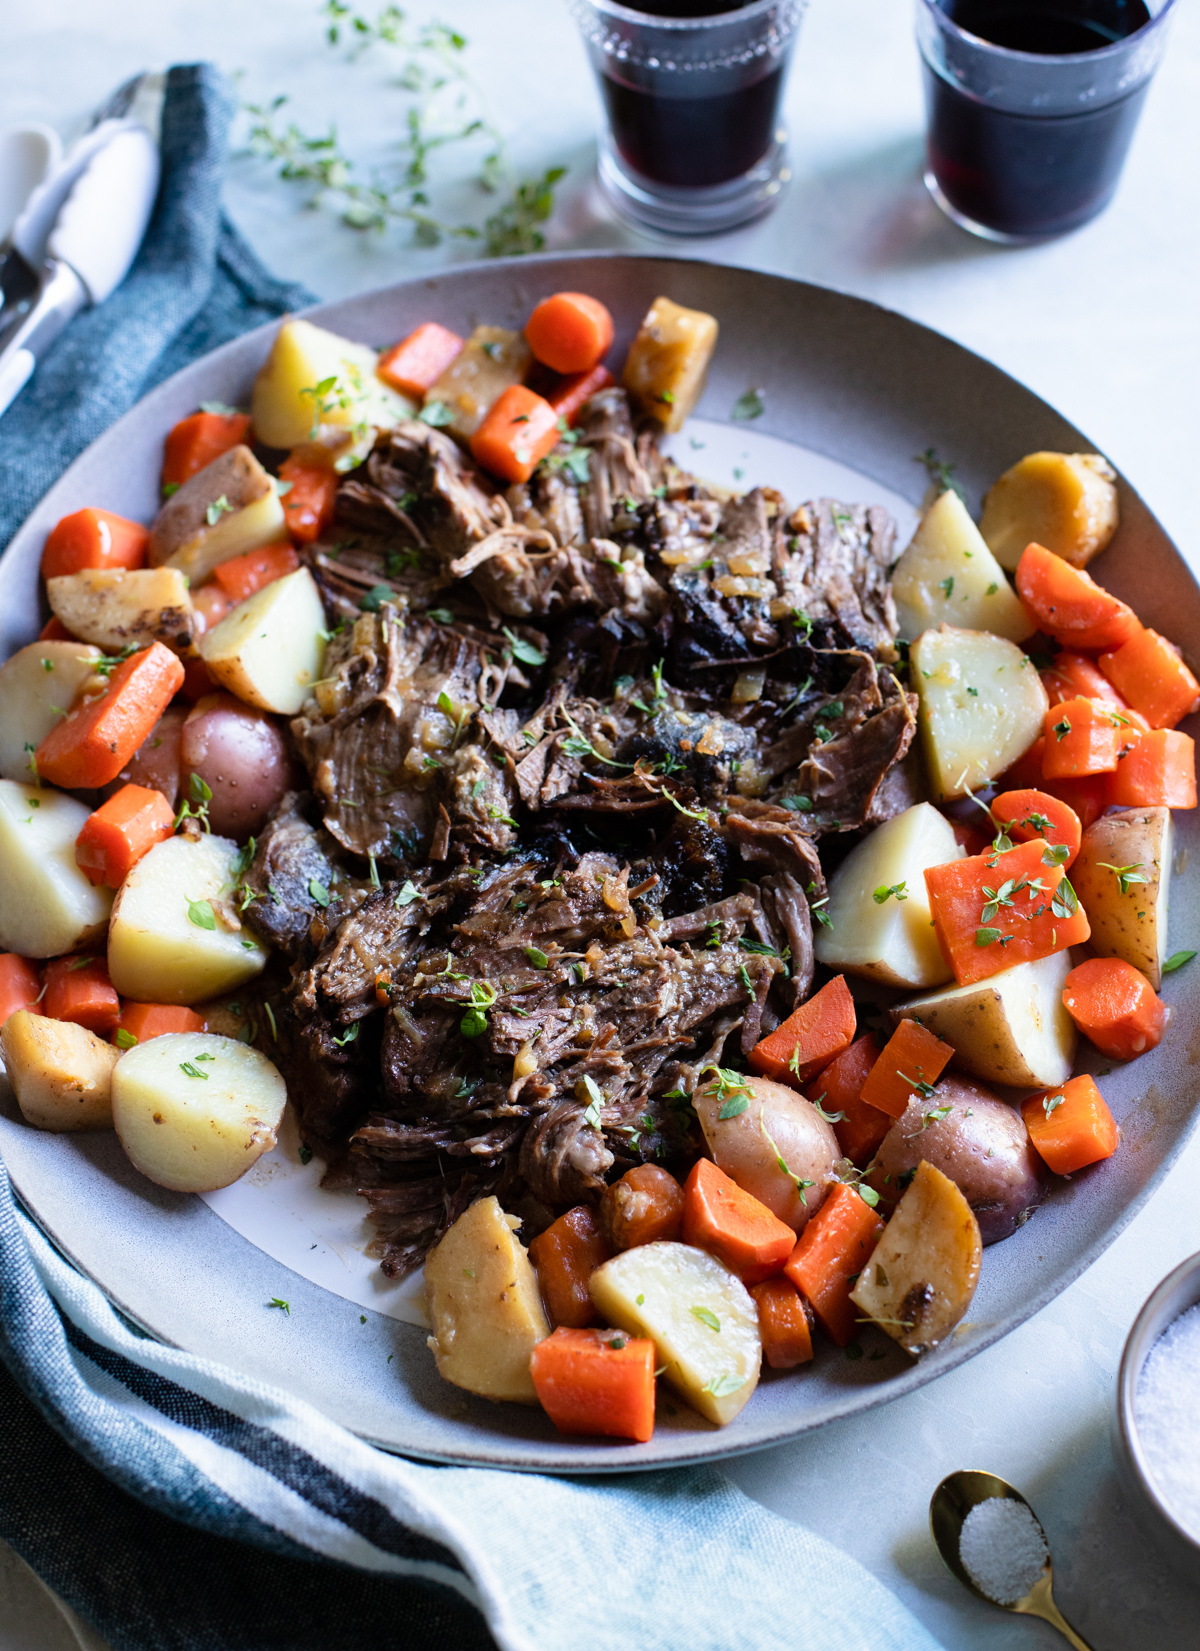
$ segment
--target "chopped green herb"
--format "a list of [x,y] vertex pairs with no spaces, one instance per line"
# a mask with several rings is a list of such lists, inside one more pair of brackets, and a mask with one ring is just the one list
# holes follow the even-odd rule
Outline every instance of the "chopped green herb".
[[1070,856],[1069,847],[1065,844],[1048,844],[1043,848],[1042,863],[1048,866],[1056,866],[1065,864]]
[[196,927],[210,931],[216,931],[216,919],[212,904],[207,900],[192,900],[185,895],[187,901],[189,921]]
[[845,1356],[847,1360],[856,1361],[863,1359],[863,1350],[860,1344],[852,1341],[845,1348]]
[[312,1149],[306,1145],[302,1144],[299,1149],[299,1158],[302,1165],[306,1165],[311,1162],[313,1155]]
[[1048,1096],[1043,1099],[1043,1108],[1047,1119],[1049,1119],[1054,1111],[1065,1102],[1065,1095],[1059,1094],[1054,1096]]
[[546,662],[546,655],[532,644],[516,635],[510,628],[505,627],[502,633],[508,641],[513,657],[520,662],[536,667],[543,666]]
[[879,1195],[877,1191],[861,1182],[858,1182],[856,1189],[860,1197],[870,1207],[875,1208],[879,1202]]
[[119,1048],[128,1049],[136,1046],[138,1042],[137,1037],[123,1027],[117,1027],[114,1036],[114,1041]]
[[532,966],[540,970],[547,969],[549,960],[547,954],[539,948],[531,945],[525,948],[525,956]]
[[997,593],[999,588],[998,583],[993,581],[987,586],[986,594],[990,596]]
[[231,505],[226,495],[223,495],[208,505],[205,513],[207,525],[211,527],[215,526],[224,513],[234,513],[235,507]]
[[355,1021],[343,1036],[332,1038],[333,1043],[338,1047],[344,1047],[356,1041],[360,1030],[361,1022]]
[[1060,721],[1054,725],[1053,730],[1059,743],[1071,732],[1071,724],[1068,718],[1064,715]]
[[894,885],[881,885],[874,890],[873,899],[876,904],[882,905],[886,903],[888,899],[894,896],[898,902],[906,900],[908,896],[906,889],[906,879]]
[[307,890],[310,897],[323,908],[328,908],[331,900],[330,892],[317,878],[313,877],[308,881]]
[[454,622],[454,616],[452,612],[445,608],[438,607],[427,610],[427,617],[438,624],[449,625]]
[[947,599],[951,597],[954,585],[954,576],[950,576],[939,582],[939,587]]
[[720,1332],[720,1320],[709,1308],[701,1306],[692,1306],[690,1310],[692,1315],[714,1332]]
[[1128,893],[1131,885],[1136,884],[1148,884],[1149,878],[1140,872],[1143,863],[1138,862],[1123,866],[1118,866],[1103,862],[1096,862],[1103,869],[1108,869],[1117,876],[1119,892],[1122,896]]
[[280,1298],[271,1298],[268,1304],[269,1308],[281,1310],[290,1317],[290,1306],[287,1300]]
[[195,1065],[191,1062],[185,1061],[180,1064],[180,1070],[186,1075],[195,1079],[202,1079],[207,1080],[208,1074],[202,1071]]
[[702,1390],[717,1398],[722,1398],[730,1395],[740,1390],[745,1384],[746,1379],[730,1373],[726,1373],[712,1377]]
[[1181,950],[1171,955],[1162,966],[1162,974],[1173,972],[1191,961],[1198,953],[1194,950]]
[[1059,918],[1069,918],[1078,911],[1078,898],[1069,880],[1064,876],[1060,879],[1051,903],[1052,914]]
[[455,414],[452,409],[442,401],[436,399],[426,403],[417,415],[419,421],[436,428],[443,428],[453,423]]
[[752,388],[744,392],[736,399],[730,415],[734,421],[749,421],[760,417],[765,411],[765,402],[762,390]]
[[386,584],[376,584],[359,599],[359,608],[365,612],[378,612],[385,603],[393,601],[395,597],[395,593],[392,587]]

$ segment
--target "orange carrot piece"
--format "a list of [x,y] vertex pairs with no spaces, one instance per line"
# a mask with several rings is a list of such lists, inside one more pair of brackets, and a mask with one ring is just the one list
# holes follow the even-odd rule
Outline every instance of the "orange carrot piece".
[[1079,1075],[1060,1087],[1046,1090],[1025,1100],[1021,1108],[1031,1143],[1050,1169],[1057,1174],[1066,1175],[1114,1155],[1119,1142],[1119,1130],[1091,1075]]
[[1090,924],[1061,866],[1046,863],[1044,843],[1037,839],[1004,852],[966,858],[924,871],[936,935],[945,958],[960,985],[970,984],[1021,963],[1033,961],[1089,939]]
[[611,1257],[612,1251],[591,1208],[581,1205],[567,1212],[531,1241],[528,1253],[536,1271],[544,1304],[552,1326],[583,1328],[596,1322],[600,1317],[591,1301],[589,1287],[591,1272]]
[[182,1006],[144,1003],[128,1000],[122,1005],[120,1017],[113,1031],[111,1041],[122,1047],[129,1047],[168,1033],[202,1031],[206,1028],[203,1018],[193,1009]]
[[1125,748],[1114,773],[1107,777],[1107,802],[1122,807],[1166,806],[1176,808],[1197,807],[1195,744],[1191,737],[1176,730],[1161,729],[1145,733],[1135,730],[1125,730]]
[[804,1300],[792,1282],[784,1277],[773,1277],[750,1287],[750,1293],[756,1302],[764,1359],[773,1368],[787,1369],[811,1361],[813,1354],[811,1327]]
[[[1108,788],[1115,776],[1112,772],[1077,778],[1041,779],[1039,787],[1072,809],[1084,831],[1104,812],[1109,803]],[[1130,730],[1122,730],[1123,743],[1127,744]]]
[[[250,551],[221,564],[214,570],[213,577],[226,603],[220,605],[211,597],[204,606],[211,606],[211,612],[206,612],[207,627],[211,628],[227,612],[267,585],[296,571],[300,565],[295,550],[289,545],[276,544]],[[205,586],[195,593],[195,600],[205,595],[212,587]]]
[[1082,697],[1109,702],[1119,709],[1125,709],[1125,702],[1094,661],[1081,654],[1065,651],[1056,656],[1050,666],[1040,672],[1041,679],[1047,691],[1051,706],[1076,697]]
[[199,411],[182,420],[173,427],[166,438],[161,481],[164,489],[173,491],[225,453],[246,440],[251,420],[248,414],[235,413],[227,414]]
[[377,373],[386,382],[402,393],[421,400],[462,351],[466,340],[436,322],[425,322],[383,354],[376,366]]
[[755,1045],[749,1056],[749,1063],[754,1071],[780,1082],[802,1085],[852,1043],[856,1029],[855,1006],[844,977],[839,975],[830,981],[796,1010],[785,1022]]
[[86,700],[66,715],[43,740],[36,751],[37,772],[45,781],[67,788],[97,788],[114,779],[136,752],[184,681],[184,668],[179,659],[157,640],[113,669],[104,695]]
[[1166,1008],[1146,977],[1131,964],[1115,958],[1092,958],[1072,969],[1066,979],[1061,1000],[1081,1033],[1106,1055],[1124,1062],[1158,1046],[1166,1020]]
[[1043,777],[1047,779],[1075,778],[1110,772],[1116,768],[1123,729],[1128,723],[1119,720],[1121,713],[1104,707],[1093,700],[1077,697],[1052,707],[1046,712],[1043,757]]
[[523,385],[514,385],[503,391],[470,441],[471,454],[481,466],[504,481],[518,484],[527,481],[538,464],[554,447],[559,439],[558,418],[550,404]]
[[119,888],[133,866],[157,843],[172,835],[174,827],[173,809],[161,791],[134,784],[126,784],[87,818],[76,840],[75,860],[91,884]]
[[681,1234],[684,1208],[684,1192],[678,1181],[668,1172],[653,1164],[640,1164],[627,1171],[619,1180],[605,1188],[600,1200],[600,1222],[609,1243],[614,1251],[621,1251],[659,1240],[678,1240]]
[[795,1233],[768,1208],[740,1187],[710,1159],[698,1159],[684,1185],[683,1242],[710,1252],[749,1285],[779,1274],[795,1243]]
[[1016,587],[1022,601],[1042,630],[1070,649],[1097,650],[1119,647],[1142,628],[1132,609],[1095,583],[1085,571],[1073,567],[1038,543],[1030,543],[1022,554],[1016,573]]
[[47,537],[41,560],[41,574],[47,579],[90,569],[139,569],[144,565],[149,541],[148,528],[110,512],[91,508],[78,511],[60,520]]
[[928,1093],[955,1052],[953,1046],[939,1039],[916,1020],[906,1018],[900,1022],[865,1081],[861,1091],[861,1101],[894,1120],[902,1117],[915,1093]]
[[650,1339],[629,1337],[624,1331],[560,1327],[535,1346],[529,1363],[537,1398],[560,1432],[573,1435],[599,1435],[645,1442],[653,1435],[655,1400],[655,1345]]
[[846,1346],[857,1332],[857,1309],[850,1299],[850,1291],[885,1227],[882,1220],[853,1187],[840,1182],[832,1186],[820,1208],[806,1224],[784,1269],[784,1274],[805,1296],[823,1327],[838,1346]]
[[39,633],[39,640],[58,641],[74,641],[78,640],[62,623],[57,616],[51,616]]
[[41,993],[41,983],[37,967],[33,962],[15,953],[0,954],[0,1027],[12,1013],[22,1009],[35,1010]]
[[541,301],[534,309],[525,328],[525,336],[535,358],[556,371],[565,374],[587,372],[598,364],[611,346],[614,334],[612,317],[604,305],[588,295],[574,292],[559,292]]
[[1079,818],[1071,808],[1060,799],[1039,789],[1029,788],[1002,792],[990,804],[993,817],[1006,828],[1006,833],[1015,844],[1038,840],[1067,851],[1061,863],[1067,868],[1075,860],[1081,846],[1082,830]]
[[288,531],[296,544],[309,544],[321,537],[332,523],[337,494],[341,479],[333,467],[333,454],[319,444],[309,444],[295,450],[283,461],[279,471],[280,483],[284,484],[282,502]]
[[49,1018],[78,1024],[95,1033],[107,1035],[116,1025],[121,1014],[118,996],[110,981],[105,961],[101,958],[86,956],[54,958],[46,967],[46,989],[41,1006],[41,1013]]
[[956,841],[968,855],[976,855],[987,851],[992,840],[991,836],[960,819],[948,818]]
[[1039,737],[1020,758],[993,783],[1002,790],[1014,790],[1040,787],[1042,782],[1042,761],[1045,743],[1043,735]]
[[839,1055],[812,1081],[805,1092],[807,1097],[829,1114],[844,1114],[833,1126],[841,1151],[857,1168],[863,1168],[871,1160],[891,1125],[891,1118],[862,1100],[863,1085],[879,1058],[880,1050],[874,1035],[867,1033]]
[[570,427],[574,426],[583,407],[591,397],[615,382],[613,376],[605,366],[597,365],[590,370],[564,376],[545,393],[545,398],[558,417]]
[[1142,714],[1153,729],[1173,729],[1180,720],[1194,712],[1200,704],[1200,683],[1183,660],[1177,648],[1154,630],[1145,628],[1122,645],[1100,656],[1100,669],[1131,706]]

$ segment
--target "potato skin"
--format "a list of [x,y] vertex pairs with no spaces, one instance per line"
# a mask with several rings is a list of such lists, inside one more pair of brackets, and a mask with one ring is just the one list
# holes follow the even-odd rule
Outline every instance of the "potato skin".
[[198,702],[184,724],[181,745],[183,775],[195,773],[210,787],[209,818],[212,832],[240,840],[261,830],[292,781],[292,770],[284,737],[276,721],[269,715],[239,702],[230,694],[207,695]]
[[71,1132],[112,1127],[111,1079],[120,1051],[82,1026],[41,1016],[26,1009],[11,1014],[0,1031],[0,1050],[23,1117],[33,1127],[52,1132]]
[[[869,1183],[879,1191],[882,1205],[894,1203],[899,1195],[898,1177],[915,1168],[922,1158],[940,1170],[960,1188],[977,1219],[984,1246],[1010,1236],[1044,1198],[1047,1175],[1031,1145],[1021,1113],[979,1085],[951,1076],[939,1081],[931,1098],[914,1097],[904,1115],[890,1129],[875,1157]],[[952,1109],[946,1118],[925,1125],[926,1113],[948,1106]]]
[[[1071,868],[1071,881],[1091,923],[1091,945],[1097,955],[1122,959],[1145,974],[1156,991],[1161,987],[1162,963],[1168,954],[1166,928],[1172,866],[1173,822],[1169,808],[1147,807],[1103,815],[1085,831],[1080,852]],[[1134,867],[1145,883],[1127,882],[1124,894],[1115,867]]]
[[[698,1087],[692,1100],[715,1163],[735,1181],[798,1233],[823,1202],[841,1154],[834,1131],[809,1100],[791,1088],[762,1077],[737,1074],[738,1083],[745,1086],[744,1096],[726,1090],[726,1100],[747,1099],[748,1105],[741,1113],[721,1120],[722,1098],[713,1079]],[[779,1167],[776,1157],[781,1157],[793,1175],[810,1183],[801,1199],[794,1180]]]

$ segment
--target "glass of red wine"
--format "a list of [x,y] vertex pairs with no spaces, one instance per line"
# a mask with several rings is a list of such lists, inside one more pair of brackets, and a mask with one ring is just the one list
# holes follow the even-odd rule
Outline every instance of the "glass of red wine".
[[1079,227],[1103,211],[1114,194],[1151,79],[1161,58],[1175,0],[918,0],[918,40],[922,57],[928,124],[927,187],[942,210],[963,228],[994,241],[1021,244],[1049,239]]
[[641,226],[672,234],[705,235],[730,229],[770,211],[789,176],[779,106],[790,55],[806,0],[647,0],[647,10],[604,0],[569,0],[598,80],[608,122],[600,143],[599,178],[605,196],[621,215]]

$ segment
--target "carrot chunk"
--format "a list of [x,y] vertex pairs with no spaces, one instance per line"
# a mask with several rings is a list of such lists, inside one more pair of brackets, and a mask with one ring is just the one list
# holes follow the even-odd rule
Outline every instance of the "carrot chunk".
[[[1108,788],[1114,777],[1114,773],[1104,773],[1098,775],[1055,779],[1041,778],[1041,788],[1070,808],[1078,818],[1081,829],[1085,831],[1105,810],[1109,803]],[[1127,745],[1129,732],[1127,728],[1123,733],[1123,743]]]
[[1082,697],[1105,701],[1121,709],[1125,709],[1125,702],[1094,661],[1081,654],[1065,651],[1057,655],[1050,666],[1040,672],[1041,680],[1046,688],[1051,706],[1076,697]]
[[1131,964],[1115,958],[1092,958],[1072,969],[1066,979],[1061,1000],[1081,1033],[1107,1056],[1125,1061],[1158,1046],[1166,1020],[1166,1008],[1146,977]]
[[47,537],[41,560],[41,573],[45,579],[67,575],[87,569],[138,569],[144,565],[149,541],[149,529],[110,512],[91,508],[78,511],[60,520]]
[[865,1081],[861,1091],[861,1101],[893,1120],[902,1117],[915,1093],[927,1094],[955,1053],[953,1046],[939,1039],[916,1020],[906,1019],[900,1022]]
[[111,984],[105,962],[101,957],[57,957],[46,967],[46,989],[40,1012],[51,1019],[76,1023],[95,1033],[106,1035],[116,1026],[120,1013],[120,1005],[117,993]]
[[880,1048],[874,1036],[868,1032],[835,1058],[810,1084],[805,1094],[829,1114],[844,1114],[833,1126],[841,1151],[857,1168],[863,1168],[874,1155],[891,1124],[891,1118],[862,1100],[863,1085],[879,1058]]
[[39,640],[58,641],[74,641],[78,640],[62,623],[57,616],[52,615],[39,633]]
[[1121,744],[1122,729],[1128,721],[1117,720],[1123,715],[1086,698],[1074,698],[1052,707],[1046,712],[1043,757],[1043,776],[1047,779],[1074,778],[1109,772],[1115,769]]
[[1084,571],[1076,568],[1035,542],[1025,547],[1016,572],[1017,592],[1036,623],[1057,641],[1071,649],[1098,650],[1119,647],[1142,628],[1131,608],[1102,588]]
[[461,352],[466,342],[459,335],[435,322],[425,322],[386,352],[377,363],[376,371],[383,380],[404,394],[421,400]]
[[[205,607],[211,607],[211,612],[205,612],[209,629],[236,606],[267,585],[296,571],[300,565],[295,550],[289,545],[276,544],[249,551],[217,566],[213,575],[220,593],[227,601],[219,605],[211,597]],[[194,595],[197,600],[212,587],[204,587]]]
[[513,483],[524,483],[559,440],[558,418],[550,404],[523,385],[514,385],[503,391],[470,441],[471,454],[482,467],[501,479]]
[[202,1031],[206,1028],[203,1018],[193,1009],[182,1006],[145,1003],[128,1000],[122,1005],[120,1017],[113,1031],[112,1041],[122,1047],[129,1047],[168,1033]]
[[558,417],[570,427],[574,426],[583,407],[591,397],[615,382],[613,376],[605,366],[599,365],[587,371],[566,375],[546,391],[545,398]]
[[619,1180],[605,1188],[600,1201],[600,1222],[613,1251],[621,1251],[659,1240],[678,1240],[681,1234],[684,1209],[684,1192],[678,1181],[669,1172],[651,1164],[641,1164],[630,1169]]
[[1200,703],[1200,684],[1175,647],[1154,630],[1144,629],[1120,646],[1101,655],[1099,668],[1132,707],[1143,715],[1153,729],[1173,729],[1180,720],[1194,712]]
[[837,1345],[845,1346],[857,1332],[857,1310],[850,1299],[850,1291],[884,1228],[884,1223],[854,1188],[842,1182],[833,1185],[819,1209],[805,1226],[784,1269],[785,1276],[804,1294],[821,1324]]
[[1107,777],[1107,802],[1124,807],[1164,806],[1176,808],[1197,807],[1195,744],[1191,737],[1176,730],[1161,729],[1146,733],[1136,730],[1125,730],[1124,750],[1115,772]]
[[1064,1085],[1027,1098],[1021,1108],[1031,1143],[1050,1169],[1057,1174],[1066,1175],[1114,1155],[1119,1142],[1119,1130],[1091,1075],[1081,1075],[1071,1079]]
[[796,1010],[785,1022],[755,1045],[748,1058],[754,1071],[778,1081],[804,1083],[852,1043],[856,1029],[855,1006],[844,977],[839,975],[830,981]]
[[44,780],[68,788],[96,788],[111,782],[134,755],[184,681],[184,668],[179,659],[157,640],[113,669],[104,695],[86,700],[66,715],[43,740],[36,751],[37,772]]
[[118,889],[133,866],[157,843],[172,835],[174,824],[173,809],[161,791],[134,784],[126,784],[87,818],[76,840],[76,862],[92,884]]
[[1060,799],[1038,789],[1029,788],[1002,792],[992,801],[991,810],[994,818],[1004,826],[1009,837],[1015,844],[1039,840],[1066,852],[1060,863],[1066,868],[1075,860],[1081,846],[1082,830],[1079,818],[1074,811]]
[[575,1435],[599,1435],[645,1442],[653,1435],[655,1399],[655,1345],[650,1339],[629,1337],[623,1331],[561,1327],[537,1344],[531,1356],[530,1368],[537,1398],[560,1432]]
[[959,985],[971,984],[1022,962],[1034,961],[1089,939],[1089,921],[1060,865],[1048,861],[1046,845],[1037,839],[1004,852],[972,857],[927,869],[924,873],[937,939]]
[[534,309],[525,328],[526,339],[536,359],[560,373],[571,374],[588,371],[597,365],[611,346],[614,334],[612,317],[604,305],[588,295],[574,292],[559,292],[541,301]]
[[21,1009],[36,1010],[41,991],[41,983],[37,967],[33,962],[15,953],[0,954],[0,1027],[11,1014]]
[[740,1187],[711,1160],[699,1159],[684,1184],[683,1241],[710,1252],[749,1285],[778,1274],[795,1244],[795,1232],[757,1199]]
[[332,523],[337,494],[342,479],[334,469],[330,452],[315,443],[294,450],[283,462],[279,471],[283,509],[288,532],[297,544],[309,544],[321,537]]
[[756,1302],[764,1359],[773,1368],[787,1369],[812,1360],[813,1354],[811,1327],[804,1301],[793,1283],[782,1277],[773,1277],[750,1287],[750,1293]]
[[552,1325],[582,1328],[596,1322],[599,1316],[591,1301],[588,1285],[592,1271],[611,1257],[612,1251],[591,1208],[581,1205],[565,1213],[529,1244],[529,1257],[536,1271],[544,1304]]
[[198,411],[176,424],[166,438],[161,481],[164,488],[173,491],[225,453],[246,440],[251,421],[249,414]]

